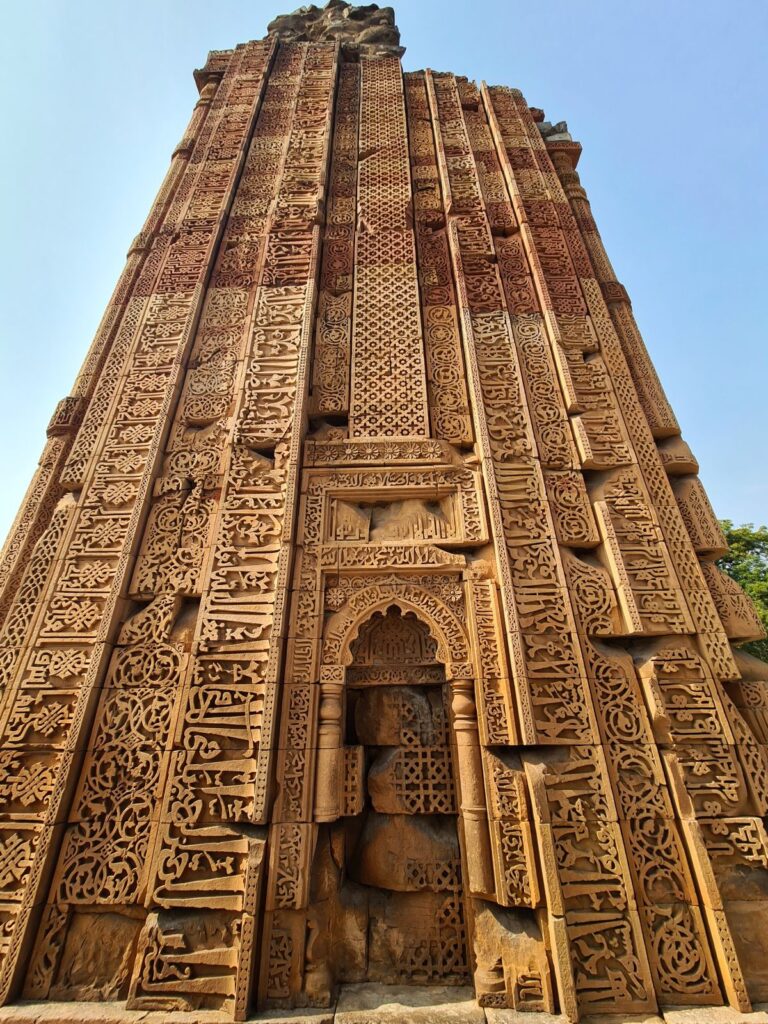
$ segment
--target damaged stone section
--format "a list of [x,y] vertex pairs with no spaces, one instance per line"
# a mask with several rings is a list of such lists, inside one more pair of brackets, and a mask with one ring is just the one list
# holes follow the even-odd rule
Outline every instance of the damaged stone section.
[[533,121],[537,124],[540,133],[545,142],[554,142],[559,141],[572,142],[573,140],[568,128],[567,122],[561,121],[554,123],[545,120],[545,113],[541,108],[531,107],[529,109]]
[[568,130],[567,122],[563,121],[553,123],[546,121],[542,121],[538,126],[541,134],[545,141],[573,141],[571,135]]
[[390,7],[380,7],[376,4],[355,6],[339,0],[330,0],[323,8],[311,5],[302,6],[291,14],[278,16],[268,25],[268,33],[279,37],[284,42],[339,40],[347,47],[358,48],[365,56],[390,56],[401,57],[406,50],[400,44],[400,33],[395,23],[394,10]]

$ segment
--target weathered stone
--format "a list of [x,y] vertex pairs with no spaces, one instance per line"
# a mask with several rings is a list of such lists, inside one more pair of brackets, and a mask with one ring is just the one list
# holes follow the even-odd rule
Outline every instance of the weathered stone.
[[[485,1015],[487,1024],[529,1024],[531,1018],[529,1013],[510,1009],[504,1009],[485,1007]],[[534,1019],[537,1024],[570,1024],[568,1018],[560,1014],[538,1013]],[[656,1020],[650,1017],[647,1024],[657,1024]],[[586,1024],[583,1018],[582,1024]]]
[[258,1019],[269,1024],[334,1024],[335,1018],[335,1009],[305,1008],[300,1010],[286,1011],[264,1011],[260,1013]]
[[552,1003],[550,970],[547,957],[542,947],[542,937],[538,926],[531,912],[503,909],[490,903],[478,901],[475,908],[474,921],[474,948],[477,959],[476,984],[480,1001],[485,1004],[488,1013],[495,1009],[494,1002],[501,996],[506,998],[510,1008],[524,1012],[544,1012]]
[[51,998],[79,1001],[112,1001],[126,998],[136,949],[136,944],[141,927],[141,920],[111,913],[96,914],[76,914],[73,919],[62,954],[56,985],[51,988]]
[[465,940],[462,934],[455,894],[430,892],[400,893],[375,890],[371,896],[369,908],[369,927],[368,980],[372,982],[423,985],[446,983],[459,986],[468,980],[462,944]]
[[359,47],[364,53],[377,56],[386,55],[402,56],[405,51],[400,45],[400,34],[394,22],[394,10],[390,7],[381,8],[374,4],[357,6],[346,3],[341,0],[329,0],[325,7],[319,8],[314,5],[303,6],[292,14],[278,16],[268,25],[268,32],[287,42],[335,40]]
[[339,1024],[377,1024],[390,1021],[394,1024],[477,1024],[484,1024],[485,1018],[483,1011],[477,1006],[472,989],[431,986],[366,985],[362,986],[345,986],[340,992],[335,1021]]
[[654,1014],[632,1014],[628,1015],[624,1014],[619,1015],[615,1014],[601,1014],[597,1015],[588,1015],[582,1019],[581,1024],[663,1024],[663,1016]]
[[742,1013],[729,1007],[675,1008],[668,1007],[664,1011],[664,1018],[665,1024],[768,1024],[768,1013],[762,1011]]
[[726,917],[734,938],[735,947],[744,971],[750,998],[755,1003],[768,1001],[768,899],[755,900],[748,897],[744,900],[728,899],[724,904]]
[[365,885],[405,892],[424,890],[441,891],[456,883],[460,867],[460,853],[455,824],[448,818],[424,815],[369,814],[358,848],[358,856],[349,866],[351,877]]
[[437,738],[441,738],[445,727],[445,716],[441,693],[435,694],[432,689],[393,686],[372,688],[362,693],[355,705],[355,730],[359,742],[372,746],[401,746],[405,739],[425,745],[431,745]]
[[510,1021],[525,1015],[655,1023],[666,1020],[748,1019],[752,1001],[768,998],[768,667],[730,646],[761,632],[746,596],[713,565],[725,542],[601,240],[576,169],[581,147],[514,90],[429,71],[403,72],[393,10],[334,1],[275,19],[266,38],[212,54],[196,77],[201,96],[71,393],[53,413],[46,448],[0,561],[0,997],[2,1020],[210,1023],[268,1013],[276,1020]]
[[371,892],[369,888],[347,881],[339,890],[334,912],[332,928],[332,939],[335,961],[339,964],[338,982],[352,984],[366,982],[368,967],[369,918],[369,903]]

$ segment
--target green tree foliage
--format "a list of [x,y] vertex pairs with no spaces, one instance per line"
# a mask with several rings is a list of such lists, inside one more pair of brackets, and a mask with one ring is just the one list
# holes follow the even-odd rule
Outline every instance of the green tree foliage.
[[[755,604],[764,627],[768,632],[768,526],[754,527],[752,523],[736,526],[729,520],[721,520],[721,526],[729,546],[729,553],[717,562],[718,566],[739,583]],[[743,645],[743,649],[768,663],[768,638]]]

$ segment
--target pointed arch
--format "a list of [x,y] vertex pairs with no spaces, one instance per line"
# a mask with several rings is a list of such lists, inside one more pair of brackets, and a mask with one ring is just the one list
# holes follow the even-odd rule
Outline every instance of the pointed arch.
[[352,594],[344,607],[331,618],[324,632],[322,651],[322,664],[324,668],[331,666],[347,667],[352,661],[351,647],[365,621],[378,611],[385,615],[390,608],[398,608],[402,614],[412,613],[425,624],[437,643],[437,657],[445,666],[447,678],[469,678],[475,675],[467,634],[460,620],[447,604],[421,585],[400,578],[391,582],[376,581]]

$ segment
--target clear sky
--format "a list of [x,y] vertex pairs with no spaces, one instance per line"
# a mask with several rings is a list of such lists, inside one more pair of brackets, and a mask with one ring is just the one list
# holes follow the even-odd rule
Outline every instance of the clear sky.
[[[396,10],[408,69],[431,67],[522,89],[529,103],[544,109],[549,120],[565,120],[584,148],[579,170],[617,275],[630,291],[636,316],[718,514],[742,522],[768,523],[766,460],[768,361],[765,354],[768,145],[766,66],[768,4],[760,0],[476,0],[402,0]],[[30,0],[4,6],[3,29],[0,189],[0,482],[0,536],[5,536],[42,449],[45,427],[58,399],[67,395],[122,266],[128,245],[141,225],[196,99],[191,70],[205,62],[206,52],[262,36],[271,17],[293,9],[293,0]]]

